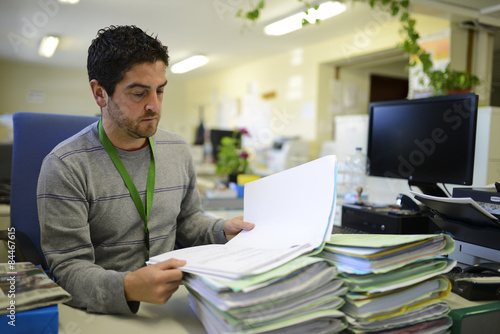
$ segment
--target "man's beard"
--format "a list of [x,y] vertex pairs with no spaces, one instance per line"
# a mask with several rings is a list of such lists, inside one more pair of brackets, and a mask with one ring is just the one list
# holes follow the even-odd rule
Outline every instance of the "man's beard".
[[[125,117],[118,104],[115,103],[112,98],[109,98],[107,112],[110,119],[115,125],[128,135],[133,138],[148,138],[156,133],[159,120],[159,113],[149,112],[145,114],[140,116],[137,120],[128,118]],[[144,118],[148,118],[150,117],[158,117],[158,122],[154,122],[142,123],[140,120]]]

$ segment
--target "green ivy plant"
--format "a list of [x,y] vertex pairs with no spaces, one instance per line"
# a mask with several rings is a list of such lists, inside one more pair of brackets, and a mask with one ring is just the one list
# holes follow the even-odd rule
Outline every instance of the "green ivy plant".
[[[258,19],[262,10],[264,9],[265,5],[265,0],[260,0],[252,6],[251,6],[249,10],[245,10],[241,8],[237,11],[236,16],[244,20],[244,22],[248,22],[255,23]],[[312,8],[317,10],[320,4],[312,5],[309,1],[305,0],[295,0],[302,3],[306,6],[305,12],[307,15],[308,10]],[[302,20],[302,25],[310,24],[310,22],[305,19]]]
[[[451,70],[449,63],[445,70],[434,69],[431,55],[418,44],[419,34],[415,29],[416,21],[410,16],[409,11],[410,0],[404,0],[400,1],[394,0],[368,0],[369,4],[373,9],[376,6],[387,11],[393,16],[399,15],[399,20],[402,26],[402,30],[404,37],[402,45],[403,50],[416,57],[422,65],[422,72],[428,77],[430,87],[435,95],[440,95],[445,94],[450,91],[470,89],[480,84],[479,78],[465,71]],[[414,66],[418,63],[414,58],[409,66]],[[353,0],[356,1],[364,1],[362,0]]]
[[[410,0],[352,0],[360,2],[368,2],[371,8],[379,8],[388,12],[394,17],[398,16],[402,27],[401,31],[404,39],[400,46],[406,52],[413,56],[411,61],[410,66],[414,66],[418,63],[416,59],[422,64],[422,72],[428,77],[430,87],[435,95],[441,95],[456,89],[470,89],[480,84],[479,78],[465,71],[461,71],[451,70],[448,64],[445,70],[433,69],[433,62],[430,54],[418,44],[419,34],[415,29],[416,21],[411,16],[409,12]],[[239,9],[237,16],[252,22],[256,22],[265,6],[265,0],[261,0],[253,7],[247,11]],[[318,5],[312,6],[307,0],[295,0],[305,4],[307,9],[313,8],[317,9]],[[304,19],[303,25],[309,23]]]

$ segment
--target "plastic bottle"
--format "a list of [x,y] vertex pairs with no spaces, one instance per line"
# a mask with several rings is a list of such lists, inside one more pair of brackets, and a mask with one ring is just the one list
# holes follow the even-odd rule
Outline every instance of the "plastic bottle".
[[348,187],[350,186],[349,182],[349,178],[348,157],[346,156],[338,156],[338,165],[337,184],[337,188],[336,190],[338,199],[342,199],[342,201],[343,201],[345,194],[349,191]]
[[361,204],[367,201],[368,197],[368,191],[367,187],[368,181],[367,177],[369,169],[369,162],[367,156],[362,151],[362,147],[357,147],[354,153],[347,158],[347,170],[346,191],[344,197],[344,203],[351,203]]

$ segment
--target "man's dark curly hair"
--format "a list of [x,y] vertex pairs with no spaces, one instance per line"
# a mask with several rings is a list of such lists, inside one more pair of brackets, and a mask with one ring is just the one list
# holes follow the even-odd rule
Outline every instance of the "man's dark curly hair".
[[111,26],[106,28],[99,30],[97,36],[92,42],[88,50],[87,67],[89,77],[89,81],[96,79],[99,83],[105,89],[109,96],[113,95],[116,84],[122,80],[126,72],[132,68],[136,64],[148,63],[153,63],[159,60],[164,62],[167,67],[169,59],[167,46],[163,46],[161,42],[156,37],[152,37],[136,26]]

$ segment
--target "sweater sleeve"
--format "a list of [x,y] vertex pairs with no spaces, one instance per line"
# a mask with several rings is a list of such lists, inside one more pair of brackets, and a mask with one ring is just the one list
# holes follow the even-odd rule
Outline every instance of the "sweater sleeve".
[[227,242],[223,229],[223,226],[226,220],[222,219],[216,219],[206,216],[201,210],[201,200],[197,185],[196,175],[193,164],[190,160],[188,165],[189,185],[181,205],[181,212],[178,218],[177,225],[177,234],[176,236],[178,244],[183,247],[217,243],[220,244]]
[[83,180],[79,179],[55,154],[50,154],[43,162],[38,183],[37,197],[41,234],[41,245],[50,270],[57,283],[70,293],[73,298],[69,305],[85,309],[89,312],[102,313],[131,314],[137,312],[140,303],[130,303],[126,301],[123,286],[123,281],[127,272],[120,272],[112,270],[107,270],[95,264],[94,247],[91,240],[88,218],[89,204],[85,196],[85,186]]

